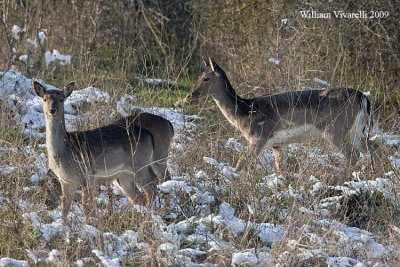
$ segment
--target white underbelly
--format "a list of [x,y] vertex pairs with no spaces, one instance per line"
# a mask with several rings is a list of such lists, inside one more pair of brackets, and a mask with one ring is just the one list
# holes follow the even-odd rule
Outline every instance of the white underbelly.
[[272,136],[267,142],[266,147],[270,147],[274,145],[281,145],[293,143],[300,143],[319,139],[323,138],[327,138],[326,134],[318,129],[312,124],[307,124],[302,126],[293,127],[275,132]]
[[95,180],[105,179],[110,178],[110,179],[114,179],[114,176],[116,176],[128,173],[132,173],[132,171],[128,168],[126,168],[125,164],[122,164],[118,165],[107,167],[103,169],[95,169],[94,172],[94,176]]

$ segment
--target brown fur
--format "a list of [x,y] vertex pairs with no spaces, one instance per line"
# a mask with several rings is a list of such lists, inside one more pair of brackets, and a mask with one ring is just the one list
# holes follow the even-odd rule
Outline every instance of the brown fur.
[[[46,122],[46,143],[48,154],[49,166],[59,179],[62,190],[61,204],[63,220],[65,220],[71,205],[76,186],[84,186],[82,197],[85,210],[85,200],[87,196],[94,187],[94,183],[116,180],[132,203],[152,203],[156,194],[157,176],[160,180],[167,174],[165,161],[158,163],[165,158],[168,152],[155,155],[155,140],[150,131],[138,126],[134,123],[137,116],[129,116],[102,127],[86,131],[66,132],[64,117],[64,101],[72,92],[74,84],[70,83],[62,90],[52,89],[46,91],[41,84],[34,82],[35,93],[43,99],[43,106]],[[144,194],[139,190],[143,188]],[[171,140],[167,137],[166,141]],[[164,148],[170,145],[166,144]]]
[[[248,99],[243,98],[236,94],[225,73],[218,65],[210,60],[210,64],[206,62],[206,68],[200,76],[188,96],[184,99],[183,103],[189,103],[195,100],[208,96],[212,97],[221,111],[231,124],[239,129],[249,143],[248,155],[253,158],[258,156],[265,147],[269,148],[273,147],[276,169],[280,171],[280,161],[281,157],[280,147],[286,144],[318,139],[325,139],[340,149],[349,160],[349,164],[353,164],[357,161],[360,151],[366,151],[368,142],[363,132],[367,124],[370,111],[370,103],[367,97],[360,91],[346,88],[340,89],[335,88],[323,90],[317,90],[295,91],[268,95],[260,98]],[[237,171],[242,168],[245,156],[243,154],[236,166]]]

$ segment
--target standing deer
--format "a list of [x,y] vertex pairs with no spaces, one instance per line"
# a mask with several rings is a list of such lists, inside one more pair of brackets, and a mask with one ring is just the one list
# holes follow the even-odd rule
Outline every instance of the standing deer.
[[[163,151],[160,155],[156,155],[155,140],[151,132],[134,124],[136,116],[129,116],[102,127],[86,131],[67,132],[65,127],[64,110],[64,100],[70,96],[74,88],[74,82],[67,84],[63,90],[53,89],[46,90],[40,83],[34,81],[33,85],[37,95],[42,98],[46,124],[46,145],[48,153],[49,168],[55,173],[61,183],[62,195],[61,200],[62,218],[66,220],[74,195],[76,187],[83,186],[82,201],[85,212],[86,204],[85,196],[96,183],[116,180],[123,191],[132,203],[152,203],[156,194],[157,177],[161,178],[167,175],[165,164],[159,161],[168,153]],[[170,145],[163,144],[164,149]],[[171,141],[167,137],[164,142]]]
[[[247,153],[252,158],[256,158],[264,148],[272,148],[275,159],[276,171],[281,172],[280,163],[282,157],[281,146],[292,143],[308,140],[325,139],[340,149],[348,160],[351,165],[357,161],[360,152],[370,148],[368,141],[364,133],[370,113],[370,100],[361,92],[354,89],[335,89],[295,91],[268,95],[260,98],[246,99],[239,96],[234,90],[222,68],[210,59],[209,63],[205,62],[206,68],[182,103],[187,104],[204,97],[211,96],[225,117],[231,124],[239,129],[249,143]],[[241,170],[246,155],[241,155],[237,163],[236,170]]]
[[151,113],[143,112],[137,112],[129,116],[134,119],[133,120],[134,125],[136,125],[147,130],[152,134],[154,142],[154,156],[153,154],[154,163],[160,171],[162,173],[162,177],[158,177],[160,183],[167,180],[171,180],[171,177],[167,169],[167,160],[171,142],[174,136],[174,130],[173,126],[170,121],[160,116]]

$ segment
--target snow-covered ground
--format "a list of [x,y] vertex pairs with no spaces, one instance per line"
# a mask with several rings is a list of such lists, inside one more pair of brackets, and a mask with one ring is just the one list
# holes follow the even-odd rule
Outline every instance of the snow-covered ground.
[[[205,260],[211,255],[225,255],[228,260],[224,265],[243,266],[284,266],[297,265],[360,266],[386,266],[392,259],[399,258],[398,247],[393,246],[384,238],[368,231],[347,225],[334,219],[331,213],[332,208],[346,208],[344,200],[358,197],[364,194],[376,195],[394,210],[399,211],[399,188],[400,152],[394,152],[389,158],[393,170],[380,177],[366,180],[364,171],[354,171],[352,180],[340,185],[332,185],[313,175],[302,181],[308,186],[292,187],[289,177],[273,174],[262,177],[254,187],[265,193],[260,199],[247,207],[247,215],[243,217],[236,209],[237,203],[220,202],[221,196],[230,194],[230,185],[245,177],[245,173],[236,173],[233,167],[208,155],[202,155],[204,169],[193,168],[193,173],[178,173],[179,168],[172,161],[168,164],[174,178],[159,185],[160,193],[157,209],[151,210],[139,206],[131,207],[116,186],[112,188],[117,200],[113,204],[116,210],[136,209],[155,225],[153,231],[158,243],[154,251],[154,244],[144,241],[139,232],[127,229],[120,233],[102,231],[89,224],[85,224],[79,202],[74,204],[69,216],[72,223],[66,225],[62,222],[60,208],[43,211],[43,205],[31,203],[21,199],[18,204],[23,213],[23,217],[40,235],[41,245],[36,248],[22,248],[31,262],[19,259],[5,258],[0,259],[0,266],[28,266],[32,264],[61,264],[67,251],[52,247],[53,241],[61,238],[67,245],[76,242],[90,245],[91,255],[71,262],[77,266],[99,263],[105,266],[119,266],[139,257],[144,261],[156,256],[161,264],[179,266],[213,266],[213,260]],[[179,111],[166,108],[143,108],[135,105],[136,98],[130,94],[114,100],[107,92],[91,87],[75,91],[65,103],[67,130],[75,130],[78,122],[89,122],[96,114],[77,114],[77,109],[91,101],[116,106],[108,116],[127,115],[130,111],[139,109],[165,117],[173,123],[176,132],[171,157],[177,158],[183,155],[188,143],[201,145],[201,141],[192,140],[189,135],[196,129],[196,117],[184,115]],[[31,81],[16,71],[0,72],[0,99],[4,107],[15,111],[13,120],[20,125],[21,132],[44,143],[44,118],[41,101],[31,89]],[[36,190],[39,182],[47,177],[47,155],[31,146],[22,147],[23,153],[36,159],[31,167],[32,173],[27,176],[33,186],[25,190]],[[256,214],[278,200],[284,203],[299,203],[291,207],[285,206],[276,211],[277,219],[266,218],[263,222]],[[232,153],[239,153],[247,147],[233,138],[229,138],[222,149]],[[319,164],[329,167],[328,158],[318,149],[310,149],[305,153]],[[400,146],[400,137],[395,135],[380,135],[376,138],[398,150]],[[271,152],[265,151],[258,163],[265,169],[270,170],[274,164]],[[17,167],[0,162],[0,175],[6,178],[12,176]],[[97,201],[104,204],[109,201],[106,193],[107,187],[102,186]],[[11,145],[0,147],[0,153],[17,153],[17,149]],[[305,215],[302,222],[291,222],[291,212]],[[400,238],[400,226],[392,225],[393,234]],[[0,210],[7,201],[0,191]],[[243,240],[251,234],[252,244],[243,245]],[[299,146],[289,146],[289,153],[298,150]],[[159,208],[168,210],[167,214],[157,212]],[[316,197],[327,191],[332,192],[324,197]],[[190,202],[189,207],[185,206],[183,199]],[[340,168],[332,166],[334,170],[340,172]],[[302,203],[313,203],[303,207]],[[314,197],[315,201],[306,200]]]

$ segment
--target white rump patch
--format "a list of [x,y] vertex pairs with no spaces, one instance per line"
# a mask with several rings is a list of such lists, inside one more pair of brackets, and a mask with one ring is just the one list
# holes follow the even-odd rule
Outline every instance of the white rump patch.
[[[349,135],[351,138],[353,146],[358,149],[361,149],[362,145],[361,144],[361,140],[364,135],[364,129],[366,126],[367,113],[366,108],[366,103],[363,103],[363,109],[359,111],[357,115],[349,132]],[[363,99],[364,102],[367,99]]]

